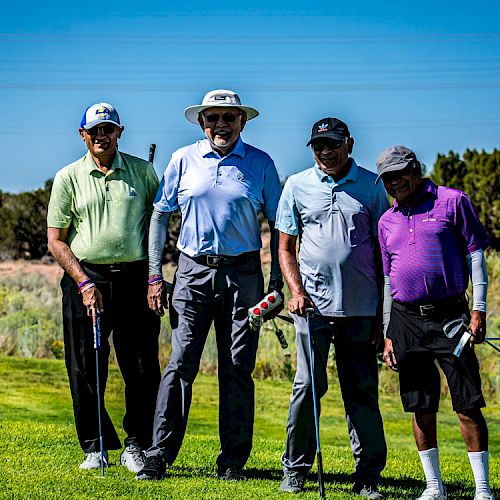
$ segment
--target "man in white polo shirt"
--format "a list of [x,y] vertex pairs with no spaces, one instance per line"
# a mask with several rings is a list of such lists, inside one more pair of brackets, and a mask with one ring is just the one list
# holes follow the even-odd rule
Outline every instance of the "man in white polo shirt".
[[164,305],[164,287],[161,272],[161,258],[166,238],[169,218],[172,211],[181,209],[182,223],[177,246],[181,252],[171,299],[170,318],[172,329],[172,354],[161,380],[157,401],[152,447],[147,451],[146,467],[137,475],[138,479],[162,479],[167,465],[173,463],[179,451],[185,433],[194,382],[210,326],[214,323],[218,349],[220,451],[217,460],[218,478],[225,480],[245,480],[241,471],[249,456],[252,445],[254,410],[254,386],[252,378],[259,334],[249,328],[247,313],[263,296],[264,286],[260,260],[261,237],[258,216],[260,211],[268,219],[271,232],[271,250],[272,258],[270,289],[281,290],[283,284],[277,257],[277,234],[273,228],[281,187],[274,163],[266,153],[242,141],[240,135],[247,121],[259,115],[254,108],[243,106],[237,94],[228,90],[215,90],[206,94],[201,105],[188,107],[184,114],[191,123],[200,125],[205,135],[204,139],[174,152],[164,174],[156,199],[150,230],[149,302],[152,309],[162,316]]

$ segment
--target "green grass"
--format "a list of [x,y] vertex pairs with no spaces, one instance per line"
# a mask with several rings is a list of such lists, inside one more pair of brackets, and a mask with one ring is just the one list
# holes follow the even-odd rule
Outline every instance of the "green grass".
[[[103,480],[97,471],[79,471],[78,466],[83,458],[74,429],[71,402],[63,361],[0,357],[0,499],[150,499],[163,498],[243,499],[288,498],[277,491],[281,475],[280,458],[284,444],[290,383],[285,381],[256,381],[256,414],[254,448],[246,469],[251,479],[244,483],[225,483],[215,479],[215,461],[218,450],[217,422],[218,398],[216,376],[200,374],[196,381],[188,431],[180,455],[165,480],[158,482],[137,482],[133,475],[120,466],[109,467]],[[411,417],[403,413],[397,396],[382,395],[381,402],[389,450],[388,464],[384,472],[382,489],[389,498],[401,499],[415,498],[423,486],[421,469],[411,432]],[[336,381],[331,379],[330,389],[322,404],[321,434],[327,498],[350,498],[350,475],[353,469],[342,405]],[[449,400],[445,397],[439,415],[439,434],[443,476],[452,498],[473,498],[473,481],[464,445],[460,437],[456,416],[451,410]],[[484,412],[490,427],[490,475],[494,488],[500,488],[500,459],[496,458],[500,448],[499,413],[500,405],[492,403]],[[120,426],[123,412],[123,387],[117,366],[111,366],[106,405],[123,439],[124,435]],[[300,498],[317,498],[315,468]],[[119,463],[119,450],[110,453],[111,463]]]

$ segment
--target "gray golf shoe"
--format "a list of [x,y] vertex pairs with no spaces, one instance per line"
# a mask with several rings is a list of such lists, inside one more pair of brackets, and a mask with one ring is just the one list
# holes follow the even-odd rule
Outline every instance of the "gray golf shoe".
[[302,492],[304,485],[305,479],[305,475],[294,471],[285,471],[282,481],[280,485],[280,491],[296,494]]
[[137,474],[141,470],[143,469],[145,462],[145,456],[143,450],[139,447],[135,445],[130,445],[125,448],[120,457],[120,463],[124,466],[130,471]]
[[[79,467],[79,468],[83,470],[100,469],[101,467],[101,461],[100,452],[90,452],[86,453],[86,457]],[[104,451],[104,464],[106,468],[108,465],[108,455],[107,451]]]

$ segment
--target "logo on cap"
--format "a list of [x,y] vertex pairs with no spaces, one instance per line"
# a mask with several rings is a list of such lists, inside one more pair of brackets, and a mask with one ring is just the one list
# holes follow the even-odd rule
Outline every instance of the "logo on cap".
[[102,115],[107,116],[111,115],[109,109],[103,106],[97,108],[95,113],[97,117]]
[[328,124],[326,123],[322,123],[318,126],[317,133],[324,132],[328,131]]

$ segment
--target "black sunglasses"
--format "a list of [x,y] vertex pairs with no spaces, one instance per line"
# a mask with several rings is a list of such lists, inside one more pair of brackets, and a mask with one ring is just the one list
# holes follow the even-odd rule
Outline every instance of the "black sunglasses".
[[345,140],[323,139],[312,142],[311,145],[312,147],[315,152],[320,152],[327,147],[332,150],[337,149],[341,147],[345,144]]
[[[236,118],[242,114],[242,113],[235,114],[229,113],[225,113],[223,114],[222,115],[222,120],[227,123],[231,123],[235,122]],[[210,123],[214,123],[218,122],[221,115],[216,113],[214,113],[205,116],[206,121]]]
[[106,135],[111,135],[115,130],[115,125],[110,123],[109,123],[102,126],[95,126],[87,130],[87,133],[91,135],[92,136],[97,136],[98,134],[98,130],[100,130]]

